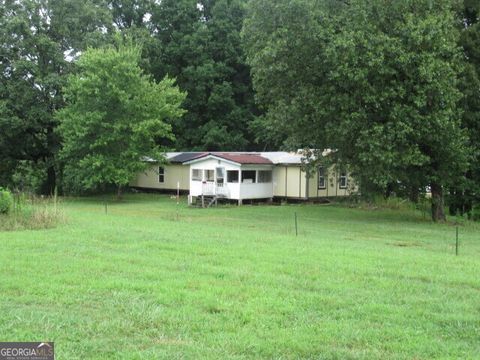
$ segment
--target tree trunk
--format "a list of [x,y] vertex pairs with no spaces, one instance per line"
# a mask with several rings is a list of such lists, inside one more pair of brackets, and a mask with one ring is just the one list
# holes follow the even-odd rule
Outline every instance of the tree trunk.
[[442,222],[446,221],[446,218],[444,210],[444,206],[443,189],[441,185],[437,183],[432,183],[431,186],[432,204],[431,208],[432,214],[432,220],[435,222]]
[[118,185],[117,192],[117,199],[119,202],[122,198],[122,185]]
[[410,187],[409,190],[408,196],[410,201],[418,205],[420,193],[419,188],[413,185],[413,186]]
[[41,188],[41,193],[44,195],[53,195],[54,191],[55,191],[56,181],[56,174],[54,165],[52,164],[47,167],[47,177]]
[[[49,154],[45,156],[43,160],[44,160],[47,167],[47,178],[42,190],[42,193],[46,195],[53,195],[56,186],[57,176],[55,166],[55,161],[53,153],[55,148],[59,142],[54,131],[54,125],[52,121],[47,127],[47,134],[46,138],[47,142],[45,151]],[[54,112],[53,103],[50,104],[51,115]],[[49,97],[46,98],[50,99]]]
[[394,192],[394,185],[392,183],[388,183],[386,188],[384,196],[385,198],[386,199],[390,198]]

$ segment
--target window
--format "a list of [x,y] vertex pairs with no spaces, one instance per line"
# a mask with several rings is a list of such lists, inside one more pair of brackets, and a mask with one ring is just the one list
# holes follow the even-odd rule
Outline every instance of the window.
[[272,182],[272,171],[270,170],[259,170],[258,173],[258,183],[268,183]]
[[254,170],[243,170],[242,173],[242,183],[255,183],[256,181],[256,171]]
[[342,171],[340,172],[339,183],[339,188],[342,189],[346,189],[347,187],[347,175],[346,171]]
[[325,172],[325,168],[322,166],[321,165],[318,169],[318,189],[326,189],[326,183]]
[[225,168],[221,167],[217,167],[216,170],[216,178],[217,186],[223,186],[225,178]]
[[215,171],[213,170],[205,170],[205,180],[208,181],[212,182],[214,181]]
[[165,169],[163,167],[159,167],[158,170],[158,177],[159,183],[164,183],[165,177]]
[[227,182],[230,183],[238,183],[239,181],[239,171],[237,170],[227,170]]
[[192,169],[192,180],[195,181],[202,181],[202,170],[198,169]]
[[216,174],[217,180],[222,179],[222,181],[225,177],[225,168],[221,167],[217,167],[216,170]]

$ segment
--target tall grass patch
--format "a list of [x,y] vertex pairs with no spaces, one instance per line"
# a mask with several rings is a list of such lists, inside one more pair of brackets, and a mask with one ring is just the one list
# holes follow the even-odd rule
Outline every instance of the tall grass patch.
[[7,214],[11,211],[13,204],[13,198],[11,192],[4,188],[0,187],[0,214]]
[[394,196],[386,197],[380,195],[367,198],[359,196],[352,196],[335,200],[339,204],[345,205],[349,207],[367,210],[392,210],[409,211],[417,209],[420,210],[428,209],[430,202],[426,199],[421,199],[417,204],[409,200]]
[[65,214],[61,203],[56,195],[51,197],[45,197],[27,196],[22,193],[11,195],[11,200],[10,211],[2,213],[0,213],[0,231],[31,230],[54,228],[59,224],[66,222]]

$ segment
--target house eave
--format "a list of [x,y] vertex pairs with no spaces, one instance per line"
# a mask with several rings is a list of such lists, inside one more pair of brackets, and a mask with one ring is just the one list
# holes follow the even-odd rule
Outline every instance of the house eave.
[[213,159],[223,161],[237,166],[241,166],[243,164],[234,161],[225,159],[221,157],[211,154],[209,154],[198,158],[187,161],[182,164],[187,165],[189,165],[195,163],[204,161],[209,159]]

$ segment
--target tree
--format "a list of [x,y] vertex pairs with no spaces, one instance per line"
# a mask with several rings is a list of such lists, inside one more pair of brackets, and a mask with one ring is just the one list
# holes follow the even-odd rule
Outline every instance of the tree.
[[79,73],[71,76],[65,89],[67,100],[67,106],[56,113],[60,122],[59,131],[63,140],[60,155],[65,164],[64,177],[69,188],[77,191],[94,189],[101,185],[112,184],[117,185],[119,198],[123,186],[127,185],[134,175],[145,169],[149,165],[141,159],[147,157],[161,159],[161,148],[158,144],[162,141],[173,137],[168,120],[180,117],[184,112],[180,106],[185,97],[174,84],[174,79],[165,78],[157,84],[139,68],[141,52],[140,47],[119,41],[118,45],[97,49],[90,48],[83,54],[78,62]]
[[15,1],[5,0],[0,2],[0,131],[0,161],[2,169],[2,183],[12,184],[12,177],[19,164],[27,162],[33,167],[42,166],[45,170],[42,192],[51,194],[56,184],[56,172],[55,155],[59,145],[59,140],[55,132],[56,122],[53,116],[55,110],[63,106],[62,88],[68,75],[74,68],[72,61],[76,54],[83,49],[88,42],[93,43],[102,37],[102,29],[110,22],[108,11],[101,0],[78,1],[74,0],[33,0]]
[[400,182],[423,188],[430,186],[432,193],[432,217],[434,221],[444,220],[443,192],[445,187],[462,178],[467,163],[466,138],[460,126],[461,114],[458,104],[460,100],[459,81],[461,70],[461,54],[457,48],[459,33],[455,25],[455,13],[449,0],[432,1],[356,0],[346,2],[334,1],[321,4],[314,0],[272,1],[263,0],[250,2],[250,12],[244,26],[244,37],[248,61],[252,68],[254,86],[259,100],[267,109],[267,120],[271,127],[279,129],[290,146],[318,149],[330,148],[335,150],[331,157],[340,164],[348,164],[364,189],[373,185],[377,190],[385,190],[388,184]]
[[175,76],[181,89],[188,93],[184,106],[188,111],[186,115],[172,124],[177,141],[174,145],[178,150],[245,150],[254,147],[252,134],[249,125],[257,113],[249,71],[241,45],[240,33],[245,12],[245,0],[231,0],[199,1],[193,0],[165,0],[155,4],[152,8],[152,15],[148,25],[156,42],[150,42],[145,48],[145,55],[148,59],[147,71],[151,72],[157,80],[167,75]]
[[459,212],[462,216],[465,212],[470,215],[474,204],[480,202],[480,1],[465,0],[459,18],[459,22],[461,30],[460,45],[464,51],[465,63],[464,69],[461,80],[461,89],[463,96],[461,105],[463,110],[462,125],[468,134],[470,154],[470,165],[466,173],[464,181],[458,183],[451,187],[449,199],[450,212],[453,216]]

